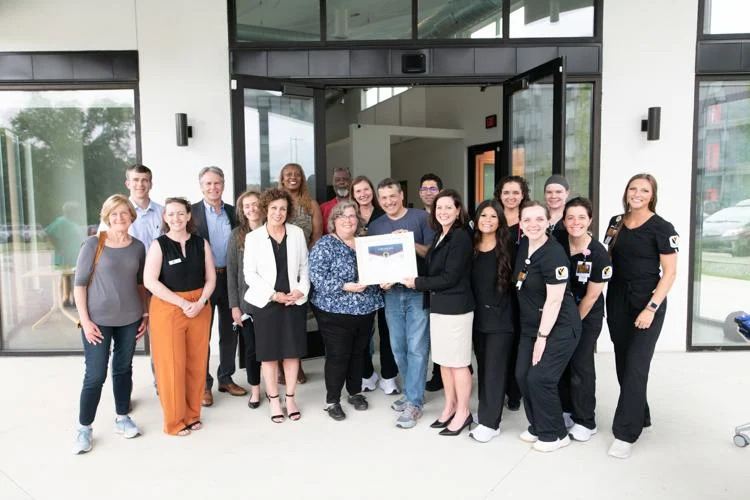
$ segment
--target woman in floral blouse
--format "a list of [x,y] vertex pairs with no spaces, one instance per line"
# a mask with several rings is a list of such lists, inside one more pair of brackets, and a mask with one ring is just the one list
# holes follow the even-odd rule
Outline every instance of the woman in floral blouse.
[[356,410],[366,410],[368,406],[367,399],[361,394],[362,386],[363,354],[369,339],[375,312],[384,305],[378,286],[367,286],[357,283],[358,279],[354,240],[359,224],[357,205],[352,201],[342,201],[334,207],[327,222],[329,234],[319,240],[310,252],[309,267],[310,279],[313,286],[311,302],[326,349],[325,374],[327,412],[335,420],[343,420],[346,416],[340,405],[341,390],[345,383],[349,396],[347,400]]

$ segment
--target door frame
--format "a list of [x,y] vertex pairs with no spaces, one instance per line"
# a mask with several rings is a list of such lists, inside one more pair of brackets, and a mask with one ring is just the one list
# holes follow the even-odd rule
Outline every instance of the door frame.
[[495,151],[495,179],[496,185],[501,177],[501,171],[500,162],[502,157],[503,141],[495,141],[488,143],[473,145],[467,147],[467,197],[466,204],[470,216],[473,217],[476,208],[475,204],[476,190],[476,169],[474,163],[475,155],[491,151]]

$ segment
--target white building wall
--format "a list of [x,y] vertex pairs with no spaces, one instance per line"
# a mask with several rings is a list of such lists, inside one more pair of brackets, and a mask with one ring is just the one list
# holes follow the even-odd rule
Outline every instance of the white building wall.
[[[627,179],[639,172],[651,172],[659,182],[657,213],[673,223],[682,238],[678,264],[678,277],[669,296],[668,311],[657,349],[661,351],[684,351],[686,347],[689,254],[688,245],[691,230],[689,226],[692,160],[695,63],[698,0],[666,1],[633,0],[626,2],[604,1],[600,198],[600,234],[604,234],[609,217],[622,212],[621,200]],[[640,123],[651,106],[661,106],[661,139],[647,142],[645,133],[640,132]],[[600,338],[599,350],[612,350],[606,331]]]

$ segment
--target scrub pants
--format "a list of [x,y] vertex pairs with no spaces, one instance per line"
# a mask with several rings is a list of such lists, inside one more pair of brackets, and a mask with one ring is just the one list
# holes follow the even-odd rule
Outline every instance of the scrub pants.
[[523,396],[525,413],[530,424],[528,430],[541,441],[550,442],[566,437],[567,433],[562,416],[562,410],[558,388],[559,381],[575,350],[579,339],[579,334],[571,327],[561,328],[555,327],[550,333],[545,350],[539,363],[533,367],[531,363],[534,346],[537,338],[521,334],[520,338],[516,372],[516,378]]
[[[159,397],[163,411],[165,433],[175,435],[188,426],[200,420],[201,410],[201,401],[206,381],[206,364],[208,357],[208,346],[212,304],[207,304],[195,318],[187,318],[179,307],[153,296],[150,303],[152,357],[155,365]],[[189,301],[196,301],[201,297],[202,289],[175,293]]]
[[582,320],[582,333],[576,349],[560,381],[559,388],[563,411],[570,413],[574,422],[592,430],[596,428],[595,415],[596,398],[595,394],[596,376],[594,354],[597,340],[601,332],[603,318],[601,312],[595,315],[589,314]]
[[477,375],[478,383],[478,418],[479,424],[497,430],[501,421],[509,370],[508,367],[512,351],[517,335],[504,333],[485,333],[474,330],[473,335],[473,343],[478,369]]
[[615,438],[633,444],[639,437],[643,428],[651,425],[650,412],[647,401],[647,387],[650,365],[658,338],[664,321],[667,304],[666,298],[655,314],[651,326],[647,329],[637,329],[633,323],[647,303],[656,284],[639,282],[619,283],[611,282],[608,288],[607,299],[607,321],[614,346],[617,376],[620,387],[620,393],[613,421],[613,433]]

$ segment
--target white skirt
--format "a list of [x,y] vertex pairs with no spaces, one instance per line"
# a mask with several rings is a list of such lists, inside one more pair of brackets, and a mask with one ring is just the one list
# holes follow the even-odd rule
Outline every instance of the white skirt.
[[430,313],[430,335],[432,360],[439,365],[454,368],[468,367],[471,363],[472,337],[472,330],[474,311],[463,314],[450,315]]

